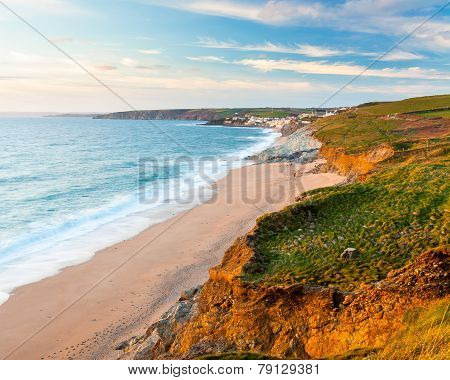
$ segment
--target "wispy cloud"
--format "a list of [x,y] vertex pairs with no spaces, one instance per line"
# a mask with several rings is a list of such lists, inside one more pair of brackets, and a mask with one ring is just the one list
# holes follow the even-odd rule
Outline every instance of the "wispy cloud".
[[123,57],[120,62],[123,66],[130,67],[134,67],[138,65],[139,65],[139,61],[135,59],[127,57]]
[[141,2],[145,2],[202,14],[249,20],[270,24],[281,24],[302,17],[316,18],[319,17],[324,8],[320,3],[316,3],[306,4],[303,2],[283,0],[269,0],[262,4],[257,4],[244,1],[228,0],[141,0]]
[[198,56],[196,57],[187,57],[185,58],[192,61],[205,62],[216,62],[229,63],[223,57],[211,56]]
[[[325,61],[317,61],[311,62],[307,61],[287,60],[253,59],[245,59],[235,62],[235,63],[250,67],[260,71],[267,72],[278,70],[307,74],[336,75],[355,76],[361,74],[365,69],[363,66],[350,64],[338,63],[329,63]],[[450,73],[443,73],[433,69],[425,69],[418,67],[410,67],[399,69],[394,68],[374,69],[370,69],[365,71],[362,76],[393,78],[426,79],[439,79],[450,80]]]
[[417,53],[407,51],[399,50],[394,50],[386,55],[380,60],[385,61],[397,61],[418,60],[423,59],[426,57],[422,55]]
[[336,56],[355,55],[372,56],[376,56],[376,53],[366,52],[358,52],[354,50],[343,50],[322,46],[306,44],[300,44],[288,45],[266,42],[263,44],[244,44],[234,41],[219,41],[213,38],[207,37],[202,37],[197,40],[196,45],[207,48],[220,49],[228,49],[242,51],[250,51],[276,53],[281,53],[301,55],[317,58]]
[[5,1],[6,5],[14,10],[19,9],[22,11],[30,11],[42,13],[57,14],[71,15],[75,15],[79,14],[86,15],[92,13],[87,9],[74,4],[74,2],[67,0],[9,0]]
[[160,55],[161,53],[162,52],[158,49],[142,49],[137,51],[140,53],[146,55]]
[[96,68],[96,69],[100,71],[109,71],[116,70],[117,68],[116,66],[108,65],[99,65],[94,67]]
[[[369,0],[349,0],[332,4],[323,0],[308,1],[298,0],[268,0],[258,3],[246,1],[228,0],[140,0],[145,2],[201,14],[248,20],[261,23],[275,25],[296,25],[331,28],[338,30],[398,36],[402,36],[412,31],[437,9],[443,5],[442,0],[385,0],[381,1]],[[440,15],[440,20],[431,20],[412,36],[407,43],[431,50],[443,49],[450,49],[450,24],[448,16]],[[414,16],[410,15],[411,10],[415,12]],[[417,15],[420,9],[423,15]]]

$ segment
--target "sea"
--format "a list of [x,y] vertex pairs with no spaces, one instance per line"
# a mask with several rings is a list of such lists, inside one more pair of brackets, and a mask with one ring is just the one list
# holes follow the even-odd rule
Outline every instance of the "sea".
[[245,158],[272,145],[279,135],[267,129],[208,126],[204,122],[177,120],[110,120],[79,117],[0,118],[0,303],[5,302],[17,287],[34,282],[57,273],[63,268],[87,261],[100,249],[130,238],[152,225],[168,219],[178,213],[214,198],[214,181],[224,177],[231,169],[250,164]]

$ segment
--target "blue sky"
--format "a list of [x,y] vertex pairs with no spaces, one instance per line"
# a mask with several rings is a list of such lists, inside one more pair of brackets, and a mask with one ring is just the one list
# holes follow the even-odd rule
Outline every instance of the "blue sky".
[[[343,0],[339,1],[273,0],[114,0],[1,0],[136,108],[141,109],[190,107],[317,106],[440,8],[446,2],[429,0]],[[102,87],[0,4],[0,15],[2,56],[0,60],[0,111],[61,112],[95,112],[128,110],[127,106]],[[331,100],[326,106],[347,105],[376,100],[391,100],[423,95],[450,93],[450,6],[448,6]]]

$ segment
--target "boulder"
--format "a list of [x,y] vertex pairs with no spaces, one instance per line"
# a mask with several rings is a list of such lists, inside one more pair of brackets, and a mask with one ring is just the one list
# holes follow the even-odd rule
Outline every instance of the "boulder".
[[342,254],[341,253],[341,258],[346,260],[350,260],[354,258],[358,253],[357,249],[355,248],[346,248]]

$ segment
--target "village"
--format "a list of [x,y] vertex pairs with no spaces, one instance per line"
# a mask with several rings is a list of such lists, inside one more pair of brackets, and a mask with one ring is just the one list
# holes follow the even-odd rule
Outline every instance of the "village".
[[235,126],[254,126],[268,128],[280,129],[287,125],[295,123],[296,124],[300,124],[307,125],[319,118],[324,118],[336,115],[347,110],[344,106],[343,108],[320,110],[315,110],[308,112],[304,112],[300,114],[283,117],[264,117],[245,114],[244,116],[237,113],[232,117],[226,118],[223,123],[224,125]]

